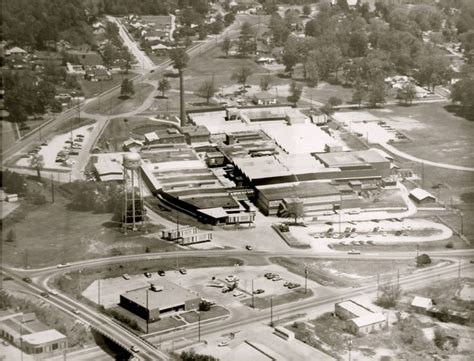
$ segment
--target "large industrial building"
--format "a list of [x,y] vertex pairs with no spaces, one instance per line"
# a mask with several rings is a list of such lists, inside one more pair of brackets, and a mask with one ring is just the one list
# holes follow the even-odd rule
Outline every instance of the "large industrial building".
[[129,311],[146,320],[151,322],[156,321],[165,316],[173,314],[174,312],[194,310],[198,308],[201,298],[196,294],[179,286],[163,278],[159,282],[155,282],[148,287],[140,288],[126,292],[120,295],[120,301],[119,305]]

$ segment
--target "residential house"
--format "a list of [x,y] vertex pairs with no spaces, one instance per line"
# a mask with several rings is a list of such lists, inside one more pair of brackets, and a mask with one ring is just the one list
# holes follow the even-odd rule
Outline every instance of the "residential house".
[[23,56],[27,54],[27,53],[28,52],[23,49],[18,47],[14,47],[10,49],[7,49],[5,52],[6,57],[7,56],[18,56],[16,55]]
[[352,300],[335,303],[335,315],[346,321],[346,325],[349,331],[357,335],[366,334],[380,330],[387,326],[387,320],[385,315],[379,312],[375,312],[367,306],[361,304]]
[[85,79],[94,82],[111,80],[112,76],[110,72],[106,69],[102,67],[98,68],[93,68],[87,69],[85,75]]
[[253,100],[253,102],[257,105],[272,105],[277,104],[277,97],[269,92],[267,91],[262,91],[260,92],[255,94]]

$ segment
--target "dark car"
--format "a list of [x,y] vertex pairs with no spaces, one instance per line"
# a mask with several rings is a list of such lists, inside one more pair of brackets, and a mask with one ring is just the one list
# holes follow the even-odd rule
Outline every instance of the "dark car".
[[164,270],[160,270],[157,272],[159,276],[165,276],[165,271]]
[[265,292],[263,289],[257,289],[256,291],[255,289],[253,293],[256,294],[261,294]]
[[252,250],[252,246],[250,245],[246,245],[245,248],[250,251]]
[[32,279],[28,277],[24,277],[26,278],[23,278],[23,281],[27,283],[32,283]]
[[145,277],[150,278],[151,278],[152,275],[150,274],[152,273],[146,272],[144,273]]
[[13,278],[9,276],[6,276],[2,279],[5,281],[13,280]]
[[41,294],[40,295],[45,298],[49,298],[49,294],[46,290],[45,292],[41,292]]

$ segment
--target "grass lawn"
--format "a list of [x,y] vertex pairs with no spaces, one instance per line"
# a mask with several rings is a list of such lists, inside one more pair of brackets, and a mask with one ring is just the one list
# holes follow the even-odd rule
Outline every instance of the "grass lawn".
[[113,74],[111,80],[107,81],[92,82],[85,79],[79,79],[80,86],[86,98],[91,98],[96,96],[112,88],[121,84],[124,79],[132,78],[135,74],[130,72],[127,74]]
[[[399,129],[413,141],[408,143],[404,143],[400,148],[402,151],[420,158],[433,161],[466,166],[474,166],[474,148],[472,145],[474,142],[474,123],[450,113],[444,109],[444,103],[432,103],[428,104],[419,104],[408,107],[400,106],[391,106],[384,109],[371,109],[370,112],[379,117],[388,119],[391,125],[393,124],[394,128]],[[436,151],[433,151],[433,147],[436,147]]]
[[[304,287],[305,286],[290,290],[289,289],[287,293],[274,296],[254,296],[254,304],[255,308],[260,309],[266,309],[271,307],[271,305],[274,307],[280,305],[302,300],[312,296],[313,294],[312,290],[308,289],[307,293],[305,293]],[[242,301],[242,303],[250,307],[251,307],[252,303],[251,297],[250,297]]]
[[343,103],[350,103],[352,99],[352,88],[340,85],[336,85],[330,84],[326,82],[320,82],[317,86],[313,87],[305,87],[302,96],[306,98],[311,99],[311,98],[315,101],[323,103],[327,103],[328,99],[332,97],[336,97],[341,99]]
[[54,129],[55,134],[60,135],[60,134],[64,134],[87,125],[91,125],[95,123],[97,121],[96,120],[89,118],[79,118],[75,117],[68,121],[68,122],[60,124]]
[[2,258],[6,264],[14,266],[24,266],[37,267],[98,257],[123,254],[143,253],[147,250],[151,252],[162,250],[176,250],[176,246],[160,239],[159,232],[159,226],[152,226],[148,235],[130,232],[126,236],[121,233],[117,223],[112,221],[113,214],[98,214],[90,212],[81,212],[68,209],[69,200],[56,189],[55,196],[55,204],[51,203],[51,197],[48,186],[42,191],[46,195],[47,203],[40,206],[29,206],[22,217],[14,223],[9,221],[9,225],[2,230],[6,234],[10,228],[15,230],[17,241],[12,243],[4,242],[2,249]]
[[[219,306],[214,306],[208,311],[201,311],[199,312],[201,316],[201,322],[206,320],[211,319],[218,317],[223,316],[230,314],[228,310],[223,307]],[[198,313],[195,311],[185,312],[179,315],[184,318],[188,323],[194,323],[198,322],[199,318]]]
[[144,102],[154,89],[150,84],[139,83],[134,85],[135,94],[129,98],[125,99],[122,99],[117,96],[108,99],[100,104],[96,103],[90,106],[86,106],[85,110],[89,113],[96,113],[100,114],[113,115],[125,113],[133,110],[140,106]]

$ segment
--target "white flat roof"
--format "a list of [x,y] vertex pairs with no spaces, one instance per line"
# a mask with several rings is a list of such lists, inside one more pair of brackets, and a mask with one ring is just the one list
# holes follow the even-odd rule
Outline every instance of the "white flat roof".
[[415,296],[411,304],[413,306],[427,309],[428,308],[432,306],[432,300],[428,298],[417,296]]
[[66,338],[66,336],[54,329],[49,329],[51,330],[47,330],[34,333],[22,336],[23,341],[28,343],[31,345],[41,345],[43,344],[61,340]]
[[425,199],[426,198],[431,198],[435,199],[437,198],[425,190],[420,188],[414,188],[410,193],[410,195],[414,196],[416,199],[421,200]]
[[351,320],[356,326],[361,327],[362,327],[385,321],[386,319],[385,315],[381,313],[370,313],[363,316],[355,318]]
[[373,314],[373,312],[369,309],[351,300],[347,300],[349,301],[345,301],[338,303],[338,305],[346,310],[359,317],[365,316],[366,315]]

